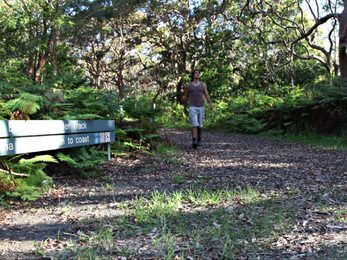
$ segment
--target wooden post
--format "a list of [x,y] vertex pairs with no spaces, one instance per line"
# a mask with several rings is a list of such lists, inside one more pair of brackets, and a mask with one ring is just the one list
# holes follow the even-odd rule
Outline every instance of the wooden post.
[[108,143],[106,144],[107,158],[106,156],[107,161],[110,161],[111,159],[111,154],[110,143]]

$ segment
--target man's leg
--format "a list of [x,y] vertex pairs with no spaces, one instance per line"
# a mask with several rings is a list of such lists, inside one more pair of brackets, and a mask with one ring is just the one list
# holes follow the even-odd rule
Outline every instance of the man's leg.
[[197,145],[200,146],[201,146],[201,142],[202,132],[202,128],[201,127],[197,127]]
[[203,107],[199,109],[198,119],[199,123],[199,126],[197,128],[197,145],[200,146],[201,146],[202,131],[204,118],[204,109]]
[[197,141],[198,135],[198,129],[200,128],[196,127],[193,127],[192,130],[192,138],[195,138]]
[[197,143],[198,131],[197,129],[199,124],[198,121],[198,115],[197,111],[195,107],[190,107],[189,110],[189,114],[191,123],[193,127],[192,128],[192,145],[195,150],[197,147]]
[[196,149],[198,145],[197,143],[198,137],[198,127],[193,127],[192,130],[192,145],[194,149]]

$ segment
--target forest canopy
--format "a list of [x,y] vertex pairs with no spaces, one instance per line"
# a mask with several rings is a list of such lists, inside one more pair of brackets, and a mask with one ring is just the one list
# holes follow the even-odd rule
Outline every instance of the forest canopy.
[[[344,105],[337,102],[336,96],[343,100],[346,56],[345,38],[347,37],[344,5],[342,1],[294,0],[268,1],[264,0],[249,1],[209,0],[190,1],[184,0],[100,0],[96,1],[84,0],[25,0],[17,1],[5,0],[0,3],[0,58],[1,69],[0,74],[2,118],[10,118],[18,110],[27,118],[39,119],[84,118],[114,118],[122,102],[127,101],[145,99],[150,103],[166,100],[181,105],[183,88],[189,80],[189,73],[195,68],[199,69],[220,112],[227,111],[226,116],[217,116],[211,124],[215,126],[237,115],[250,120],[265,120],[268,128],[282,128],[294,121],[303,121],[296,115],[305,113],[312,114],[312,104],[319,104],[319,110],[328,111],[327,106],[344,111]],[[284,110],[289,121],[277,110]],[[315,130],[321,126],[312,126]],[[244,112],[239,110],[244,105]]]

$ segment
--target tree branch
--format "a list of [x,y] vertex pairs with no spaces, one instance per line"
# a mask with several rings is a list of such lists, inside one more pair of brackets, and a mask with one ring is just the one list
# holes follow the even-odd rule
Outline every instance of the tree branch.
[[294,56],[299,59],[304,60],[316,60],[322,64],[326,69],[329,73],[329,67],[327,63],[319,57],[314,55],[304,56],[299,55],[295,53],[293,53]]
[[308,0],[305,0],[306,3],[311,13],[311,14],[316,21],[317,19],[315,12],[313,10],[311,5]]
[[333,43],[332,36],[335,29],[337,22],[335,18],[334,23],[328,35],[328,37],[330,44],[329,52],[331,55],[333,48],[334,44]]
[[6,173],[16,176],[24,177],[28,177],[29,175],[30,174],[17,173],[12,171],[8,171],[6,170],[0,169],[0,172]]
[[305,33],[302,33],[301,36],[292,42],[292,45],[294,45],[303,39],[306,38],[314,32],[318,27],[326,22],[331,18],[338,17],[339,14],[337,13],[331,13],[317,20],[315,24]]
[[14,7],[6,1],[8,0],[4,0],[5,4],[10,8]]

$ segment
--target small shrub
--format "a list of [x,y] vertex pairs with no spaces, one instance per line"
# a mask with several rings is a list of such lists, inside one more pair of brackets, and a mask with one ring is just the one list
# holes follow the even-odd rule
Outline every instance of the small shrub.
[[[39,156],[36,156],[30,159],[20,158],[22,156],[10,157],[2,160],[2,165],[6,165],[9,170],[7,174],[5,169],[0,176],[0,194],[5,195],[5,197],[19,198],[19,199],[32,201],[37,199],[41,196],[43,192],[48,190],[53,184],[53,179],[45,174],[44,170],[48,163],[55,163],[57,162],[52,156],[48,155],[43,155]],[[15,172],[19,173],[23,175],[28,175],[27,177],[23,176],[17,177],[16,175],[12,175],[11,172]]]
[[65,163],[69,166],[77,170],[78,173],[82,174],[83,177],[94,177],[100,175],[101,170],[97,166],[104,162],[106,158],[105,152],[99,149],[95,146],[87,146],[89,147],[84,147],[64,150],[64,152],[58,152],[56,156],[60,162]]

